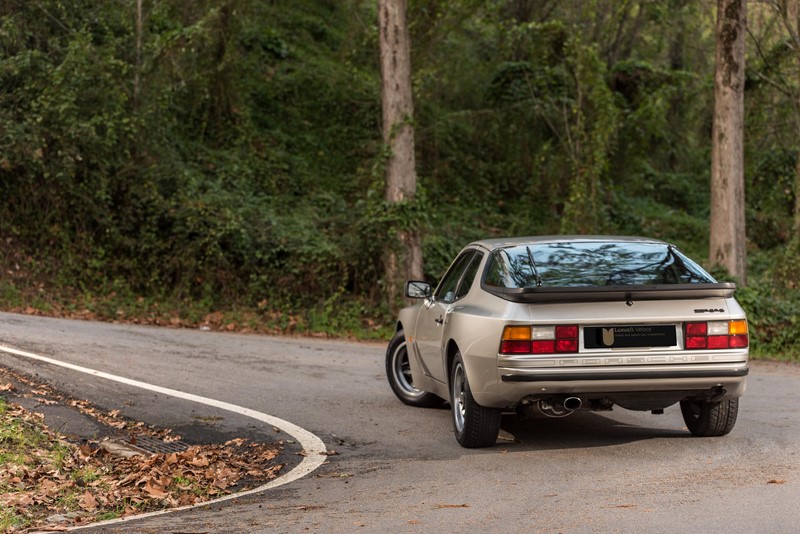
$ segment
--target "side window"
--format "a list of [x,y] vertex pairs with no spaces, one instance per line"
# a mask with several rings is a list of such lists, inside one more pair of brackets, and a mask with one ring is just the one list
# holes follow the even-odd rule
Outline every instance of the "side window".
[[474,256],[476,252],[469,250],[460,255],[445,275],[435,292],[434,299],[447,303],[455,301],[455,293],[459,280],[466,269],[469,265],[470,261]]
[[456,292],[455,300],[458,300],[467,295],[477,274],[479,265],[480,265],[483,255],[482,253],[475,253],[465,272],[461,282]]
[[485,283],[488,285],[498,287],[509,287],[510,273],[509,275],[508,262],[506,260],[508,255],[506,251],[501,249],[491,254],[485,278]]

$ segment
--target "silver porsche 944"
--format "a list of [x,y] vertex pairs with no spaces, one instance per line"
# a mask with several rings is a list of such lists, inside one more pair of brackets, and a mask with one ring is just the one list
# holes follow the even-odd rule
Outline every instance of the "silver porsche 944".
[[455,439],[464,447],[483,447],[495,444],[503,411],[535,411],[554,417],[566,416],[577,410],[610,410],[615,404],[626,409],[659,412],[678,402],[688,430],[696,436],[720,436],[730,433],[737,419],[739,397],[744,394],[748,369],[749,341],[746,314],[734,298],[735,284],[720,283],[670,243],[638,237],[559,237],[491,239],[470,243],[458,255],[435,288],[424,281],[408,281],[405,287],[406,296],[420,302],[400,311],[395,334],[386,351],[386,369],[390,385],[400,401],[413,406],[430,406],[450,402]]

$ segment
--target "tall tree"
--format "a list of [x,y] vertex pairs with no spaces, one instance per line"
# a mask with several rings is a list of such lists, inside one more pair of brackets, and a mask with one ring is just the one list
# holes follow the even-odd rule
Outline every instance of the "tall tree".
[[[383,139],[389,153],[385,174],[386,183],[385,198],[389,206],[413,200],[416,193],[417,179],[415,163],[410,53],[410,41],[407,20],[407,0],[379,0],[380,56],[381,60]],[[402,220],[397,235],[397,246],[389,247],[385,268],[385,273],[390,305],[394,307],[396,293],[402,279],[419,279],[423,277],[422,263],[421,240],[419,232]],[[403,268],[400,272],[401,261]]]
[[135,25],[136,47],[134,71],[133,102],[134,109],[138,108],[141,90],[142,51],[143,37],[143,13],[142,0],[137,0],[136,5],[136,21]]
[[[800,0],[777,0],[776,6],[782,18],[785,27],[790,37],[789,41],[791,50],[793,51],[797,67],[797,74],[800,75]],[[792,240],[796,244],[800,244],[800,150],[798,150],[798,154],[796,162],[794,219]],[[795,116],[795,124],[796,132],[800,135],[800,90],[796,90],[792,96],[794,100]]]
[[744,193],[744,139],[743,135],[744,111],[746,0],[717,0],[716,55],[714,86],[714,116],[712,134],[711,201],[710,241],[710,264],[723,266],[742,283],[746,284],[745,214]]

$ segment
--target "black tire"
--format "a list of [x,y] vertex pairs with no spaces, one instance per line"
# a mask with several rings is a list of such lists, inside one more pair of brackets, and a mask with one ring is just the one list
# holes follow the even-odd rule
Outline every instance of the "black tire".
[[431,393],[418,389],[414,385],[410,367],[404,332],[400,330],[395,335],[389,344],[386,355],[386,372],[389,383],[396,396],[405,404],[417,407],[434,407],[442,404],[443,400]]
[[706,437],[727,435],[732,430],[737,420],[739,399],[736,398],[719,402],[711,402],[687,400],[681,401],[680,405],[684,420],[689,431],[696,436]]
[[450,373],[450,390],[451,410],[454,433],[459,444],[466,448],[479,448],[493,446],[496,442],[500,431],[501,409],[483,407],[477,403],[472,395],[467,378],[465,367],[461,355],[457,352]]

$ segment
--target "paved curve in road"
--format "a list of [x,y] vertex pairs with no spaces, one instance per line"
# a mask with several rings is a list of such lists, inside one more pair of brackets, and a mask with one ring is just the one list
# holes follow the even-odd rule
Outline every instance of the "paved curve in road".
[[[800,366],[754,362],[736,429],[724,438],[693,438],[686,430],[676,406],[659,416],[617,409],[606,413],[580,413],[568,418],[520,421],[511,416],[503,418],[503,433],[515,437],[483,450],[462,450],[453,438],[447,409],[410,409],[395,399],[384,379],[384,345],[310,339],[295,339],[92,323],[0,314],[0,343],[81,366],[266,412],[308,429],[339,453],[312,475],[278,488],[221,504],[88,530],[137,532],[351,532],[493,531],[498,532],[796,532],[800,517]],[[0,363],[37,375],[64,391],[153,424],[170,426],[187,436],[209,433],[276,439],[273,429],[182,400],[109,383],[97,378],[8,355],[0,355]]]

